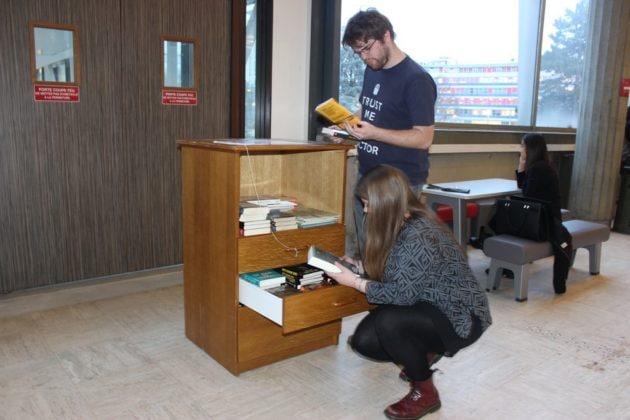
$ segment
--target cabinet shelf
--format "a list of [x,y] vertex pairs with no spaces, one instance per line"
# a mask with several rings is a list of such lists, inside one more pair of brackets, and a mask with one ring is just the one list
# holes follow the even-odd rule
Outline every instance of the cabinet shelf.
[[[275,323],[254,310],[265,311],[260,305],[266,298],[262,290],[240,296],[238,274],[306,262],[308,246],[317,245],[339,255],[344,253],[345,231],[343,218],[346,168],[346,153],[351,147],[345,145],[278,142],[271,141],[268,145],[248,145],[237,139],[231,144],[218,144],[211,140],[178,140],[181,155],[184,268],[184,295],[186,336],[234,374],[336,343],[341,329],[341,317],[369,309],[365,296],[351,288],[336,286],[294,295],[278,300],[270,300],[278,315],[274,315]],[[319,227],[281,231],[272,234],[238,237],[238,216],[240,196],[279,195],[296,197],[302,205],[340,214],[340,223]]]

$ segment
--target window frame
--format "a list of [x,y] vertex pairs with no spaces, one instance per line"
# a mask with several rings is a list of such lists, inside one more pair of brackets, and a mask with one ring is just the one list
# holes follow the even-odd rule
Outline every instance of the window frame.
[[[266,138],[270,137],[271,129],[271,83],[272,61],[273,23],[273,0],[257,0],[256,7],[256,93],[255,126],[255,137]],[[230,136],[234,138],[242,138],[245,134],[245,72],[246,24],[245,20],[246,14],[246,0],[237,0],[232,2],[232,28],[231,73]]]
[[[312,108],[317,104],[330,97],[339,97],[339,80],[326,79],[321,76],[330,73],[339,74],[339,51],[341,20],[341,0],[332,0],[328,2],[319,2],[317,6],[313,3],[312,22],[312,44],[310,72],[311,76],[311,89],[309,93],[309,103]],[[536,30],[536,39],[532,41],[536,49],[536,54],[533,65],[533,83],[527,86],[527,90],[530,91],[531,104],[527,118],[529,125],[507,125],[435,122],[435,126],[437,131],[464,132],[478,131],[503,133],[508,132],[524,132],[534,130],[547,133],[573,134],[577,133],[577,128],[563,127],[541,126],[536,125],[538,117],[540,76],[545,17],[545,0],[539,0],[538,20]],[[309,138],[315,139],[317,129],[321,127],[312,118],[309,124]],[[326,57],[330,55],[330,51],[335,51],[337,55],[332,63]],[[330,16],[334,16],[334,21],[323,20],[321,16]],[[337,37],[325,37],[326,33],[335,32]]]
[[[81,76],[80,67],[80,48],[79,44],[80,40],[79,31],[79,27],[76,25],[55,23],[39,21],[29,21],[29,38],[30,68],[32,85],[41,84],[65,86],[80,86]],[[68,82],[37,80],[37,67],[36,58],[35,35],[35,28],[53,29],[71,31],[73,34],[73,48],[74,74],[74,81]]]
[[[311,29],[309,97],[309,110],[314,110],[318,104],[331,97],[339,98],[339,78],[340,52],[338,46],[341,41],[340,31],[341,25],[341,0],[330,0],[321,2],[313,2],[311,12]],[[308,123],[307,136],[310,140],[315,140],[320,126],[318,115],[313,111]]]
[[[196,38],[188,38],[170,35],[160,35],[161,55],[161,85],[163,90],[199,91],[199,72],[198,68],[199,56],[199,40]],[[185,43],[189,43],[193,45],[193,87],[188,87],[166,86],[165,85],[164,56],[165,54],[164,45],[165,41],[169,41]]]

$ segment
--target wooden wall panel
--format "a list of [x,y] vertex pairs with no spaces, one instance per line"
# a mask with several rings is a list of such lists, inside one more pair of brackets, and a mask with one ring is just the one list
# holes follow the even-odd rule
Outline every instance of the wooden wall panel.
[[[112,228],[124,210],[110,208],[123,204],[121,190],[114,177],[120,170],[113,140],[119,135],[118,88],[112,83],[120,72],[115,59],[119,51],[119,39],[108,34],[120,32],[118,0],[92,0],[81,2],[59,2],[10,0],[2,5],[8,5],[9,13],[1,13],[2,51],[10,51],[12,59],[4,62],[1,83],[4,94],[0,95],[1,125],[8,128],[0,138],[2,176],[0,182],[2,239],[0,243],[0,277],[3,291],[33,287],[124,271],[126,257],[115,251],[124,240],[124,233]],[[28,20],[79,25],[81,53],[80,103],[34,103],[30,74]]]
[[[180,176],[176,138],[227,136],[229,119],[229,2],[194,0],[82,0],[3,0],[0,16],[0,51],[4,52],[0,76],[0,265],[0,293],[181,263]],[[80,31],[81,65],[80,103],[34,103],[30,71],[28,20],[78,25]],[[160,104],[160,34],[168,34],[199,38],[201,50],[199,106],[194,107],[165,107]]]
[[[121,74],[125,100],[121,103],[125,122],[122,135],[123,146],[130,158],[125,169],[128,179],[136,181],[128,184],[127,198],[130,214],[126,228],[131,234],[128,252],[143,249],[130,263],[129,271],[181,262],[180,183],[179,154],[176,147],[176,140],[182,138],[227,137],[229,124],[229,28],[230,16],[229,1],[162,0],[157,8],[155,0],[122,1],[123,33],[122,67],[129,70]],[[161,106],[161,35],[167,35],[198,39],[199,74],[198,106]]]

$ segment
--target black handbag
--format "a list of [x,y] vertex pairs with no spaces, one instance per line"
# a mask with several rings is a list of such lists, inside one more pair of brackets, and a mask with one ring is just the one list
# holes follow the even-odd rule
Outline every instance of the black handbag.
[[496,205],[496,212],[490,221],[489,225],[496,234],[508,234],[536,241],[545,241],[549,240],[550,226],[551,221],[547,202],[517,196],[513,196],[509,199],[498,199]]

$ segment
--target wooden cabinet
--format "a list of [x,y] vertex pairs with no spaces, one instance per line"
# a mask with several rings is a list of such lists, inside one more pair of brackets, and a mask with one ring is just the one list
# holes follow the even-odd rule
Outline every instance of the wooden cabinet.
[[[338,286],[290,296],[279,300],[265,296],[263,290],[253,290],[243,296],[250,305],[242,304],[239,292],[239,273],[254,271],[305,262],[308,246],[315,244],[340,255],[344,253],[345,232],[343,222],[347,146],[278,141],[260,142],[228,141],[224,144],[209,140],[179,140],[178,144],[181,152],[184,271],[185,335],[231,372],[235,374],[338,342],[342,317],[369,309],[365,296],[348,287]],[[299,229],[248,237],[239,237],[238,217],[240,196],[256,195],[279,194],[296,197],[303,205],[341,214],[340,224],[308,229]],[[278,317],[275,322],[255,311],[258,304],[277,311]]]

